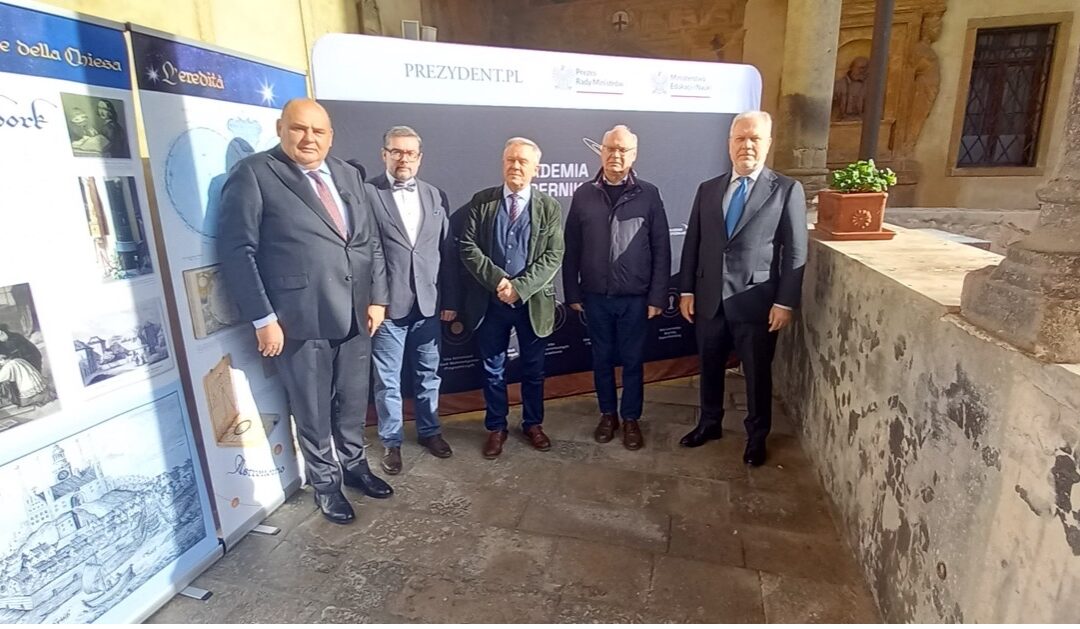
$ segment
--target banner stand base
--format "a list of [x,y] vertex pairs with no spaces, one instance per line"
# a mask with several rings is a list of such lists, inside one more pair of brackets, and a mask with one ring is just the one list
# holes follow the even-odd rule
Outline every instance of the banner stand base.
[[280,533],[281,529],[277,527],[263,524],[259,524],[254,527],[250,532],[271,536],[276,535]]
[[179,592],[179,595],[197,600],[204,601],[208,600],[213,594],[211,591],[193,586],[187,586]]

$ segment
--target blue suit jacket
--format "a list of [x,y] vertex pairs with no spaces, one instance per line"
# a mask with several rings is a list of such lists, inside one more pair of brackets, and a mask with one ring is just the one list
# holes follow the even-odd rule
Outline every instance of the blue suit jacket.
[[804,190],[800,182],[764,167],[750,194],[742,216],[730,239],[726,232],[722,203],[732,176],[730,172],[700,184],[693,205],[683,246],[680,271],[680,291],[695,294],[695,312],[697,316],[713,317],[719,315],[732,322],[766,322],[773,303],[795,308],[800,304],[802,282],[806,261],[808,236]]

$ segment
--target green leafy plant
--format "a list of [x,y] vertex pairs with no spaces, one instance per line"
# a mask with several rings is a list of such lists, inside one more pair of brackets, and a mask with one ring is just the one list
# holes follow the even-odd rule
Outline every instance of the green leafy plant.
[[831,188],[846,193],[885,192],[891,186],[896,185],[897,177],[890,168],[878,169],[873,160],[860,160],[832,173],[830,182]]

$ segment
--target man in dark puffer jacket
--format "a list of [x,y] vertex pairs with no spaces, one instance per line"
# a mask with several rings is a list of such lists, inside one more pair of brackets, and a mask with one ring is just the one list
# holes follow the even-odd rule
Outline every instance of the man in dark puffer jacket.
[[566,250],[563,271],[565,301],[574,310],[585,313],[593,354],[594,379],[601,415],[594,437],[600,443],[610,442],[620,426],[614,368],[619,360],[623,367],[623,396],[621,406],[624,447],[635,451],[645,445],[639,426],[643,403],[643,360],[648,327],[647,320],[661,314],[667,294],[671,266],[668,222],[658,188],[639,178],[631,168],[637,155],[638,139],[625,125],[617,125],[604,135],[600,151],[602,170],[593,181],[582,186],[575,192],[567,219],[565,234]]

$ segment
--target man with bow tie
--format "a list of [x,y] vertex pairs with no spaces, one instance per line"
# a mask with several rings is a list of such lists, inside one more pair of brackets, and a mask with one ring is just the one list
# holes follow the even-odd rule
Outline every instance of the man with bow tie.
[[326,519],[342,525],[355,519],[353,508],[340,489],[343,483],[378,499],[392,495],[390,486],[372,474],[365,456],[364,431],[367,410],[370,338],[383,322],[388,296],[386,266],[372,213],[373,189],[361,181],[357,169],[328,154],[334,137],[328,113],[316,101],[304,98],[286,102],[277,125],[280,145],[241,160],[232,168],[221,192],[221,213],[217,251],[226,284],[243,317],[254,325],[259,352],[275,361],[286,391],[305,463],[307,481],[315,490],[315,502]]
[[695,325],[700,361],[700,413],[697,426],[680,440],[683,447],[697,447],[723,435],[725,367],[732,349],[740,357],[746,379],[747,415],[743,422],[748,436],[742,461],[755,468],[766,461],[766,439],[771,429],[772,376],[771,367],[779,330],[790,324],[800,301],[808,239],[804,189],[799,182],[764,166],[771,143],[772,119],[767,112],[753,111],[736,115],[730,128],[729,148],[732,170],[700,184],[694,201],[683,246],[680,271],[681,315]]
[[441,321],[452,321],[456,316],[456,252],[448,221],[448,203],[445,193],[434,186],[416,178],[422,159],[422,141],[418,133],[408,126],[394,126],[384,133],[382,155],[386,171],[369,181],[377,189],[378,202],[374,204],[388,270],[389,304],[386,320],[373,337],[374,390],[380,438],[384,446],[382,469],[392,475],[402,471],[401,446],[403,441],[402,376],[409,378],[414,392],[416,429],[419,443],[436,457],[445,458],[452,456],[452,450],[442,436],[438,413]]

